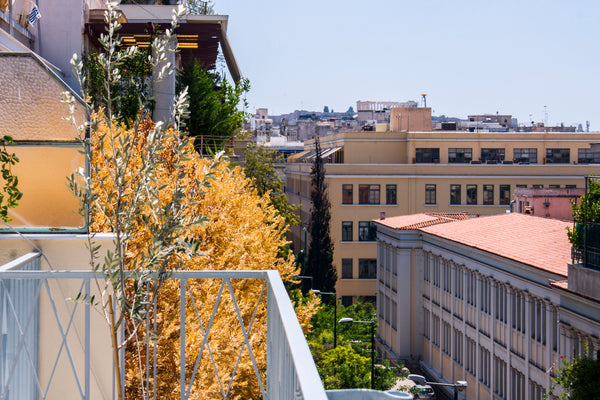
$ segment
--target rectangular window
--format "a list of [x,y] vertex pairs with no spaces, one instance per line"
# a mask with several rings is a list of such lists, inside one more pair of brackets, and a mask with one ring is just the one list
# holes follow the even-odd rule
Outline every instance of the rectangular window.
[[390,184],[386,185],[386,204],[397,204],[397,186],[394,184]]
[[565,187],[567,189],[573,189],[577,188],[577,185],[570,184],[566,184]]
[[342,241],[352,241],[353,239],[353,222],[351,221],[343,221],[342,224]]
[[376,241],[377,237],[377,231],[375,223],[371,221],[359,221],[359,241]]
[[510,386],[511,390],[510,399],[515,400],[525,400],[525,379],[524,375],[514,368],[511,368],[511,379]]
[[353,185],[351,184],[343,184],[342,187],[342,204],[353,204]]
[[546,163],[570,163],[570,149],[566,148],[550,148],[546,150]]
[[352,305],[353,303],[353,296],[342,296],[341,299],[341,303],[343,307],[348,307]]
[[510,198],[510,185],[500,185],[499,188],[499,192],[500,196],[499,200],[499,204],[506,205],[510,204],[511,199]]
[[560,185],[554,184],[549,184],[549,189],[560,189]]
[[439,148],[416,148],[416,163],[439,163],[440,161],[439,152]]
[[392,329],[397,330],[397,304],[396,302],[392,300],[391,305],[391,323]]
[[456,205],[460,205],[461,203],[461,185],[457,184],[454,184],[450,185],[450,204]]
[[537,148],[515,148],[513,151],[513,163],[529,164],[533,164],[537,163]]
[[477,355],[476,350],[476,342],[467,336],[465,338],[465,357],[466,355],[465,362],[465,370],[475,376]]
[[359,204],[380,204],[380,185],[374,185],[361,184],[359,187]]
[[461,366],[463,365],[463,336],[462,332],[458,329],[454,329],[454,345],[453,358],[456,363]]
[[376,279],[376,259],[359,259],[359,279]]
[[507,364],[501,359],[494,355],[494,392],[501,398],[505,398],[506,393]]
[[494,203],[494,186],[492,185],[483,185],[483,204],[488,205],[493,205]]
[[484,347],[480,346],[480,358],[479,379],[485,386],[490,386],[490,352]]
[[448,148],[448,163],[470,163],[472,160],[472,148]]
[[481,162],[494,163],[502,163],[505,158],[505,149],[501,148],[481,148]]
[[436,185],[434,184],[426,184],[425,187],[425,204],[436,204]]
[[353,259],[349,258],[346,258],[342,259],[342,279],[353,279]]
[[477,185],[467,185],[466,188],[467,200],[466,204],[477,204]]
[[591,149],[578,149],[578,163],[593,163],[595,164],[600,163],[600,151],[597,150],[595,151]]
[[438,316],[434,315],[432,318],[432,333],[431,331],[432,340],[433,344],[439,347],[440,343],[440,319]]

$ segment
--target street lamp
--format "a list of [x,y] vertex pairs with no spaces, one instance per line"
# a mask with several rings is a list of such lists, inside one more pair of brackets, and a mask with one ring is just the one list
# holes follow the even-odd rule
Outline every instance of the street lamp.
[[316,295],[333,295],[334,297],[334,348],[338,347],[337,346],[337,297],[335,292],[323,292],[319,290],[313,289],[312,292]]
[[[310,279],[310,287],[312,291],[313,283],[313,277],[311,276],[298,275],[294,275],[295,278],[302,279]],[[302,287],[304,287],[303,285]]]
[[374,365],[375,359],[374,352],[375,336],[374,332],[375,322],[373,321],[356,321],[351,318],[341,318],[339,321],[340,324],[344,323],[348,323],[367,324],[371,325],[371,382],[371,389],[374,389]]
[[454,387],[454,400],[458,400],[458,392],[462,391],[466,389],[468,385],[466,381],[458,381],[455,383],[446,383],[430,382],[426,381],[425,377],[420,375],[413,374],[408,375],[408,379],[414,382],[419,385],[426,385],[424,384],[438,386]]

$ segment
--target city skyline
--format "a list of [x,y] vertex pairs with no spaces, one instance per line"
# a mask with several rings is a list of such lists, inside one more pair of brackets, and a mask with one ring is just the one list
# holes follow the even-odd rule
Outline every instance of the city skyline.
[[550,125],[583,125],[589,120],[591,130],[600,130],[600,120],[595,116],[600,106],[600,81],[594,68],[600,57],[594,50],[594,39],[600,37],[600,28],[593,19],[600,9],[600,4],[590,0],[575,3],[564,1],[530,1],[523,3],[512,0],[490,4],[472,0],[450,3],[439,0],[404,3],[376,0],[368,3],[353,1],[316,2],[311,0],[295,3],[264,1],[259,4],[230,0],[222,0],[214,5],[216,14],[229,14],[228,36],[243,74],[253,86],[247,96],[250,114],[257,108],[268,108],[270,114],[277,115],[299,110],[322,111],[324,106],[335,111],[345,111],[359,100],[388,101],[419,101],[422,93],[427,93],[427,105],[433,108],[433,114],[465,118],[470,114],[496,113],[511,114],[523,123],[548,121]]

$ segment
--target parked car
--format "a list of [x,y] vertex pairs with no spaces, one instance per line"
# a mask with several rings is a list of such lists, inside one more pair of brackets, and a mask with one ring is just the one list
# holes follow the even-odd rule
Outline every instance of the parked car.
[[431,399],[435,399],[435,393],[431,386],[429,385],[417,385],[410,391],[413,393],[414,399],[421,399],[419,400],[425,399],[429,400]]

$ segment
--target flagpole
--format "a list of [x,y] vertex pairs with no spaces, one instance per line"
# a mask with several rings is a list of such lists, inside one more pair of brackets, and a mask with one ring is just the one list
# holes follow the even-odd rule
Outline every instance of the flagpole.
[[[39,54],[42,58],[43,56],[42,51],[41,32],[41,22],[39,19],[37,25],[38,37],[38,44]],[[35,0],[36,5],[39,11],[39,0]]]

